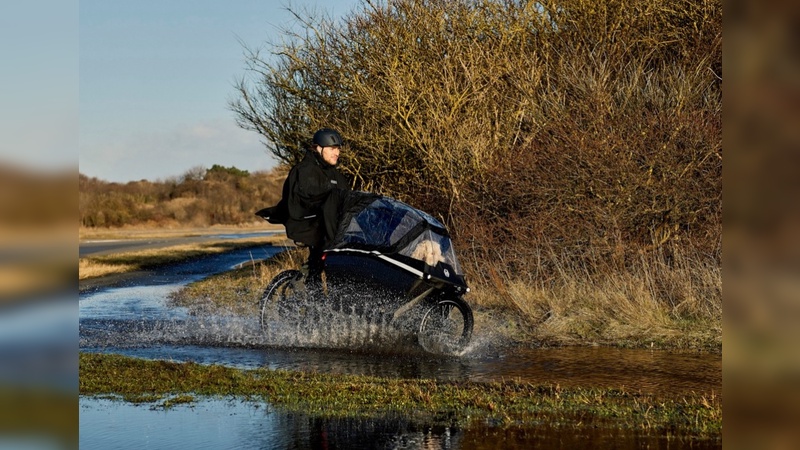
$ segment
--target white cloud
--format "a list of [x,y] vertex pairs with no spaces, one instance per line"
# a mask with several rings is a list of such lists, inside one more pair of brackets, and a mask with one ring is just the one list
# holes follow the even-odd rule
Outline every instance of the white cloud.
[[153,131],[129,131],[126,136],[110,135],[81,138],[80,169],[83,174],[111,181],[123,182],[142,179],[157,180],[179,175],[196,166],[210,167],[216,164],[252,171],[265,170],[275,166],[275,161],[267,153],[257,134],[238,128],[232,120],[217,119],[197,123],[176,125],[171,128]]

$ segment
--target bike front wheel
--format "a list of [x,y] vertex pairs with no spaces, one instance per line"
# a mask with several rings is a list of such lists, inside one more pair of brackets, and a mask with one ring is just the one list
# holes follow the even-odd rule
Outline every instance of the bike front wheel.
[[462,298],[453,298],[437,300],[426,309],[420,324],[417,338],[420,345],[426,352],[440,354],[458,354],[464,351],[471,339],[474,321],[471,307]]

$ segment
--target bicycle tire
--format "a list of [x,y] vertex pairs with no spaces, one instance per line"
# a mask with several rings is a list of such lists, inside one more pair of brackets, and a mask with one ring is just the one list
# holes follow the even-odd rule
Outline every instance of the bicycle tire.
[[463,299],[458,297],[437,300],[427,307],[421,320],[417,336],[417,341],[424,350],[430,353],[441,354],[458,354],[464,351],[471,340],[474,322],[472,309]]
[[276,275],[270,282],[259,300],[260,324],[262,331],[266,331],[271,321],[280,320],[286,315],[288,306],[286,296],[287,289],[291,283],[302,278],[302,273],[298,270],[285,270]]

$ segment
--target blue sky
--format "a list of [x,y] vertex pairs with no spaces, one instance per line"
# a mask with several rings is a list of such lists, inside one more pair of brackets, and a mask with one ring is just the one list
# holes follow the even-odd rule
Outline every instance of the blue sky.
[[232,85],[245,72],[242,43],[256,47],[268,41],[280,41],[280,28],[290,22],[292,16],[286,8],[323,11],[336,17],[349,13],[359,0],[320,1],[220,0],[80,0],[80,172],[111,181],[152,180],[181,175],[192,167],[219,164],[252,171],[268,169],[275,164],[260,141],[260,136],[237,127],[226,103],[234,96]]
[[67,1],[34,0],[26,2],[4,2],[0,10],[0,35],[3,55],[16,64],[4,64],[0,134],[3,138],[2,161],[38,167],[74,166],[77,160],[82,174],[110,181],[155,180],[180,175],[193,167],[217,164],[253,171],[267,169],[275,165],[257,134],[238,128],[226,104],[234,95],[232,85],[244,72],[243,49],[239,41],[253,47],[280,40],[279,29],[292,19],[286,8],[318,10],[338,17],[351,11],[361,0],[94,0]]
[[0,1],[0,55],[2,59],[0,66],[0,164],[43,170],[59,170],[77,166],[78,136],[78,1],[46,0]]

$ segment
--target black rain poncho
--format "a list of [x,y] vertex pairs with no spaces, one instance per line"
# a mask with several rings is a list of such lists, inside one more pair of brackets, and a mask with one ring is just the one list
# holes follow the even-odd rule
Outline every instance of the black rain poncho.
[[349,182],[335,167],[328,164],[314,151],[309,150],[302,161],[293,167],[284,182],[281,201],[275,206],[261,210],[257,214],[272,223],[285,225],[288,238],[298,243],[313,247],[323,245],[335,235],[342,193],[349,190]]

